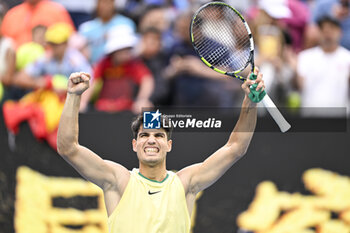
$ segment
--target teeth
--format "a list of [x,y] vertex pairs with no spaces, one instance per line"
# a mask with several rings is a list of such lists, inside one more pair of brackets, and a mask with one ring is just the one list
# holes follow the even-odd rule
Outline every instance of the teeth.
[[158,149],[156,148],[146,148],[145,151],[148,152],[158,152]]

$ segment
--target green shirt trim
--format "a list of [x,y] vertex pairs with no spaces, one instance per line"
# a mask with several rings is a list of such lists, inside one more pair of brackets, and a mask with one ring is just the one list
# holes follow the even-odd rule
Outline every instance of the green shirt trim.
[[169,176],[169,174],[167,174],[165,178],[161,181],[158,181],[150,179],[146,177],[139,172],[138,173],[139,175],[144,178],[150,181],[158,183],[163,183]]

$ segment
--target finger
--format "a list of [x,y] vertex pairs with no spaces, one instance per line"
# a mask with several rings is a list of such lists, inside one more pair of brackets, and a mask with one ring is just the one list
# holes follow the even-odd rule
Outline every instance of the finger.
[[250,92],[250,86],[254,84],[255,82],[255,80],[252,80],[248,79],[244,81],[244,82],[241,86],[243,90],[244,90],[246,94],[249,94]]
[[77,72],[73,73],[72,73],[69,78],[73,84],[77,84],[79,82],[79,78],[80,74]]
[[72,79],[80,76],[80,73],[79,72],[75,72],[71,74],[69,78],[70,79]]
[[256,89],[257,91],[261,90],[262,92],[265,88],[265,85],[263,80],[261,80],[258,84],[258,85]]
[[77,84],[81,82],[81,77],[79,76],[77,77],[75,77],[71,78],[72,82],[75,84]]
[[91,75],[88,73],[84,72],[80,72],[80,75],[84,75],[89,78],[91,78]]
[[254,81],[259,82],[263,80],[263,74],[261,73],[260,72],[257,76],[256,80]]
[[262,87],[264,86],[263,75],[262,73],[259,73],[256,80],[255,80],[258,85],[256,89],[257,90],[258,90]]
[[259,67],[255,66],[254,69],[254,74],[258,75],[259,71]]
[[90,78],[87,74],[83,73],[82,73],[80,77],[81,77],[81,79],[85,82],[89,82]]
[[257,82],[256,81],[256,80],[245,79],[247,80],[243,83],[248,87],[249,87]]

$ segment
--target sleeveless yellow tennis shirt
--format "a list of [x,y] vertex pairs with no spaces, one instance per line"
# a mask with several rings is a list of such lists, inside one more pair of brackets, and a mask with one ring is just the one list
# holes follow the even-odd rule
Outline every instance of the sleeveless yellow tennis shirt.
[[188,211],[183,184],[174,172],[168,171],[165,179],[161,182],[154,181],[142,176],[138,169],[134,168],[131,172],[130,179],[119,203],[108,219],[108,224],[110,233],[189,233],[191,224],[190,217]]

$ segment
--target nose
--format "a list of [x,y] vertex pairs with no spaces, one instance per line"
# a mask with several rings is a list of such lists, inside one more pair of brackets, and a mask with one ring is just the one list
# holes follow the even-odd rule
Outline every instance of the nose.
[[155,144],[156,143],[155,138],[153,135],[150,135],[148,138],[147,143],[151,145]]

